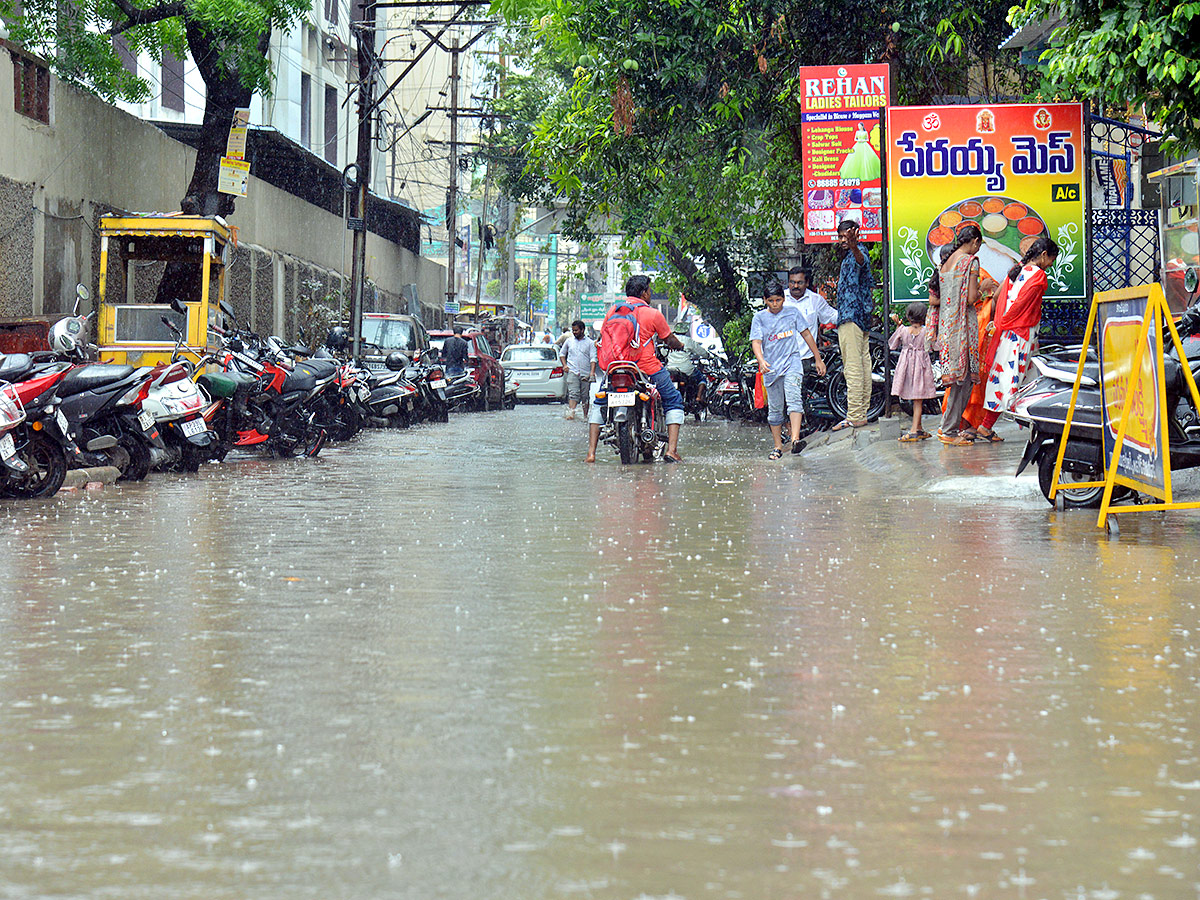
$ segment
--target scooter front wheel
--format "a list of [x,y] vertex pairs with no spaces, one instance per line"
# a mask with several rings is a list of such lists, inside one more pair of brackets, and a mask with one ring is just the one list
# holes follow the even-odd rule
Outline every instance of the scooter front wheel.
[[[1053,477],[1056,460],[1056,447],[1050,446],[1042,454],[1038,463],[1038,476],[1039,488],[1048,502],[1054,505],[1058,495],[1062,495],[1064,508],[1096,508],[1100,506],[1103,494],[1103,487],[1078,488],[1060,487],[1056,494],[1056,498],[1052,499],[1050,493],[1054,481]],[[1072,482],[1098,480],[1100,476],[1063,470],[1060,474],[1061,481],[1065,484]]]

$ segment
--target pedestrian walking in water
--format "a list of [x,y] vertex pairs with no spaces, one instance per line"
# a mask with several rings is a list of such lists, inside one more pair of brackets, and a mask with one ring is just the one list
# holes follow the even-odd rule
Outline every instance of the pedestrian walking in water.
[[572,323],[572,332],[562,346],[560,353],[560,358],[566,370],[565,374],[568,398],[568,410],[564,417],[568,419],[574,419],[576,407],[582,403],[584,417],[588,416],[592,381],[596,378],[597,356],[596,344],[586,334],[585,326],[581,319]]
[[[812,334],[805,326],[799,309],[784,306],[784,289],[779,281],[772,279],[764,287],[765,309],[756,313],[752,320],[750,332],[751,345],[762,375],[768,402],[768,422],[775,446],[768,456],[773,460],[780,459],[783,453],[782,428],[786,401],[792,437],[798,435],[802,421],[803,405],[803,362],[797,346],[797,334],[803,339],[813,355],[818,374],[825,375],[825,367]],[[793,452],[799,452],[805,443],[797,441],[793,444]]]
[[[928,343],[929,339],[926,323],[927,310],[925,303],[915,302],[909,304],[906,310],[906,325],[897,328],[888,344],[892,349],[901,348],[892,383],[892,393],[902,399],[912,401],[913,415],[911,430],[898,439],[902,442],[914,442],[927,439],[932,435],[922,429],[923,402],[936,396],[934,376],[929,354]],[[891,319],[900,326],[900,318],[893,313]]]

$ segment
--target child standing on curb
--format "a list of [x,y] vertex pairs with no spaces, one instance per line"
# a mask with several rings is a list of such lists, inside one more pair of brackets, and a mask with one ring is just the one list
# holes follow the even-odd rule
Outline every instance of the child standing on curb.
[[[914,442],[928,439],[931,435],[921,428],[923,400],[936,397],[934,376],[929,355],[926,322],[926,305],[919,302],[909,303],[906,311],[907,327],[899,327],[893,334],[889,342],[891,349],[901,348],[892,383],[892,393],[902,399],[911,401],[913,405],[912,429],[899,438],[899,442]],[[899,317],[893,313],[891,317],[896,324],[900,324]]]

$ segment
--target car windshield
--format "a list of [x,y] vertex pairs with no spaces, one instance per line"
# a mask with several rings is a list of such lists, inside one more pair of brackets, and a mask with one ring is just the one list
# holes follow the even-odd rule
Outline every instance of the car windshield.
[[503,352],[502,360],[510,362],[529,362],[552,361],[558,359],[554,349],[547,347],[510,347]]
[[416,346],[414,330],[410,321],[399,319],[369,318],[364,317],[362,324],[362,339],[384,350],[416,350]]

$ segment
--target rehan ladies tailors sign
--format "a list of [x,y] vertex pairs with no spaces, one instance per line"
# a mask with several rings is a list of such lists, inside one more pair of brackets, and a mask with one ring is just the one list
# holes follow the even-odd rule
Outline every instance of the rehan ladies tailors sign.
[[880,126],[879,111],[889,103],[889,70],[886,64],[801,67],[801,125],[804,173],[804,226],[806,243],[835,243],[837,224],[848,218],[860,224],[860,240],[882,241],[882,165],[879,152]]
[[1055,263],[1048,272],[1047,300],[1077,300],[1085,297],[1083,108],[1081,104],[1001,104],[984,106],[898,107],[887,110],[887,141],[890,286],[893,303],[904,303],[927,296],[928,284],[944,247],[953,246],[959,230],[968,224],[979,225],[985,240],[978,256],[983,270],[998,283],[1040,234],[1050,235],[1061,249]]

